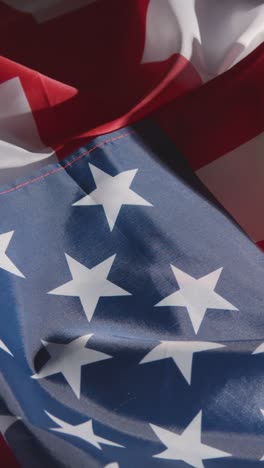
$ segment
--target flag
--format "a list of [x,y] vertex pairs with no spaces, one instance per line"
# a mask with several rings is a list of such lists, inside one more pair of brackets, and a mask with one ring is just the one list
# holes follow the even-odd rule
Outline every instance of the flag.
[[166,0],[122,0],[30,1],[5,0],[0,3],[0,220],[0,343],[1,365],[0,398],[0,466],[4,468],[77,468],[177,468],[256,468],[263,460],[264,409],[263,266],[264,227],[262,213],[263,86],[264,68],[262,39],[264,10],[262,2],[233,2]]

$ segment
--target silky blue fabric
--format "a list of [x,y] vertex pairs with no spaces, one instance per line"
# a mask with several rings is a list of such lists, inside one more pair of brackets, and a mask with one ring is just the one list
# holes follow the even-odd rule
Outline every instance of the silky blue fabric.
[[[167,449],[149,424],[158,426],[178,435],[182,434],[198,413],[202,411],[201,439],[203,444],[228,453],[229,457],[203,460],[204,468],[253,468],[263,465],[260,460],[264,453],[264,418],[260,411],[264,406],[264,353],[252,354],[264,340],[264,256],[206,191],[186,163],[183,157],[155,124],[148,121],[98,138],[56,165],[50,166],[33,175],[30,183],[19,181],[0,190],[0,234],[15,231],[6,253],[25,278],[0,269],[0,338],[14,355],[1,350],[0,411],[2,415],[12,414],[21,418],[6,430],[5,437],[23,468],[70,467],[100,468],[114,461],[121,468],[183,468],[191,466],[181,459],[176,460],[153,457]],[[65,253],[90,269],[116,254],[108,279],[131,295],[100,297],[92,321],[88,321],[79,298],[47,293],[72,279],[66,260]],[[170,264],[197,279],[223,267],[215,291],[238,310],[207,308],[199,330],[195,333],[187,308],[178,306],[155,306],[179,288]],[[130,188],[153,206],[123,205],[111,232],[102,206],[73,206],[78,200],[94,191],[96,187],[89,163],[112,176],[128,170],[138,169]],[[30,377],[44,367],[51,357],[42,341],[64,344],[87,334],[94,334],[86,346],[113,357],[81,367],[81,391],[79,399],[61,373],[37,380]],[[172,358],[139,364],[143,358],[161,342],[166,340],[214,342],[225,346],[193,354],[191,384],[187,382]],[[94,433],[125,448],[101,444],[101,450],[83,439],[51,430],[59,427],[44,411],[75,426],[92,419]]]

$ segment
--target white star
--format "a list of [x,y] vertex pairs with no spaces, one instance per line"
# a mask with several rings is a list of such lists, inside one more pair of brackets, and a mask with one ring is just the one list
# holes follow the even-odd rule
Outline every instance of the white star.
[[204,468],[203,460],[226,457],[232,455],[225,452],[206,445],[201,442],[201,434],[202,412],[199,412],[186,429],[185,429],[181,435],[176,434],[168,430],[155,425],[149,424],[157,436],[166,447],[166,450],[154,456],[154,457],[163,459],[174,460],[180,460],[185,462],[195,468]]
[[221,345],[216,343],[210,342],[188,341],[163,341],[154,348],[141,360],[140,364],[142,364],[160,360],[170,358],[172,358],[175,363],[188,383],[191,384],[191,379],[193,356],[194,353],[223,347],[226,345]]
[[114,176],[110,175],[93,165],[89,164],[96,186],[96,189],[92,192],[73,204],[73,206],[81,206],[102,205],[111,231],[113,229],[122,205],[133,205],[152,206],[150,203],[133,191],[130,187],[138,169],[130,170],[120,173]]
[[222,267],[198,279],[196,279],[172,265],[170,265],[180,289],[165,298],[155,306],[173,306],[186,307],[190,317],[195,333],[197,333],[204,317],[207,309],[238,310],[237,308],[214,291],[222,271]]
[[5,434],[10,427],[16,422],[21,419],[20,417],[16,417],[11,415],[0,415],[0,432],[5,439]]
[[0,341],[0,348],[4,350],[4,351],[8,353],[12,356],[13,356],[13,355],[9,349],[1,339]]
[[118,463],[111,463],[107,465],[103,468],[119,468],[119,467]]
[[56,424],[60,426],[59,428],[49,428],[53,431],[61,433],[70,435],[74,437],[77,437],[89,443],[99,449],[101,449],[100,444],[104,444],[112,446],[121,447],[123,448],[123,446],[119,444],[113,442],[109,440],[96,435],[93,429],[93,422],[91,419],[85,422],[78,425],[72,425],[60,419],[45,411],[46,413]]
[[263,353],[264,351],[264,343],[261,344],[256,348],[252,354],[256,354]]
[[90,269],[78,262],[67,254],[65,254],[70,271],[73,279],[59,287],[47,293],[49,294],[78,297],[80,300],[88,321],[91,321],[100,297],[106,297],[130,295],[130,293],[116,285],[107,279],[116,255],[110,257],[94,267]]
[[11,231],[6,233],[0,234],[0,268],[1,268],[13,274],[24,278],[24,276],[18,269],[15,265],[9,258],[6,254],[6,251],[8,247],[12,237],[15,231]]
[[42,340],[43,345],[46,347],[52,358],[44,365],[40,371],[32,376],[33,379],[39,379],[59,373],[61,372],[77,397],[80,398],[81,378],[81,366],[112,358],[112,356],[85,347],[88,341],[93,335],[91,334],[82,336],[74,340],[67,344],[50,343]]

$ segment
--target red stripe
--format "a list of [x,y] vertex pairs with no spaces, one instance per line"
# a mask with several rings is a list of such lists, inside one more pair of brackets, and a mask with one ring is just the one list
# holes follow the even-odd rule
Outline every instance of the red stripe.
[[[1,19],[0,37],[2,54],[13,61],[1,59],[0,66],[0,83],[15,76],[19,76],[34,115],[42,141],[55,149],[61,158],[82,144],[81,139],[112,131],[141,119],[162,105],[200,85],[201,80],[191,64],[184,58],[176,54],[167,60],[161,62],[140,64],[144,48],[146,13],[149,0],[113,0],[109,2],[96,2],[86,7],[43,24],[37,24],[32,16],[5,7]],[[38,73],[38,71],[57,80],[57,82]],[[8,28],[2,19],[9,17]],[[17,65],[17,62],[27,66]]]
[[246,58],[227,72],[178,100],[159,110],[155,115],[156,119],[173,140],[178,148],[188,159],[192,167],[196,170],[234,149],[261,133],[264,129],[264,43]]
[[111,132],[133,123],[147,116],[161,105],[170,101],[200,85],[200,80],[192,65],[183,56],[175,55],[166,61],[155,65],[151,64],[139,65],[140,74],[145,74],[154,67],[156,72],[160,68],[156,84],[152,86],[138,99],[136,93],[132,107],[127,100],[126,105],[129,109],[113,120],[113,107],[115,114],[119,107],[112,106],[109,100],[103,107],[92,101],[86,93],[79,93],[73,88],[62,83],[57,82],[36,72],[0,56],[0,83],[15,77],[19,77],[33,113],[41,139],[46,145],[55,148],[60,159],[82,145],[83,141],[95,136]]

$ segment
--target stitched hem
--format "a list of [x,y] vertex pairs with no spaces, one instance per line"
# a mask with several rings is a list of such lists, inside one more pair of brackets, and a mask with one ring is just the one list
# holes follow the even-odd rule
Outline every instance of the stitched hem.
[[0,195],[2,195],[10,193],[26,186],[32,183],[34,183],[54,174],[58,172],[66,169],[71,166],[78,161],[88,154],[92,153],[92,152],[101,147],[109,143],[117,140],[122,139],[134,133],[134,131],[133,130],[124,134],[111,138],[99,143],[93,147],[89,149],[83,153],[79,155],[70,161],[64,166],[61,166],[46,173],[34,178],[19,184],[6,190],[0,191]]

